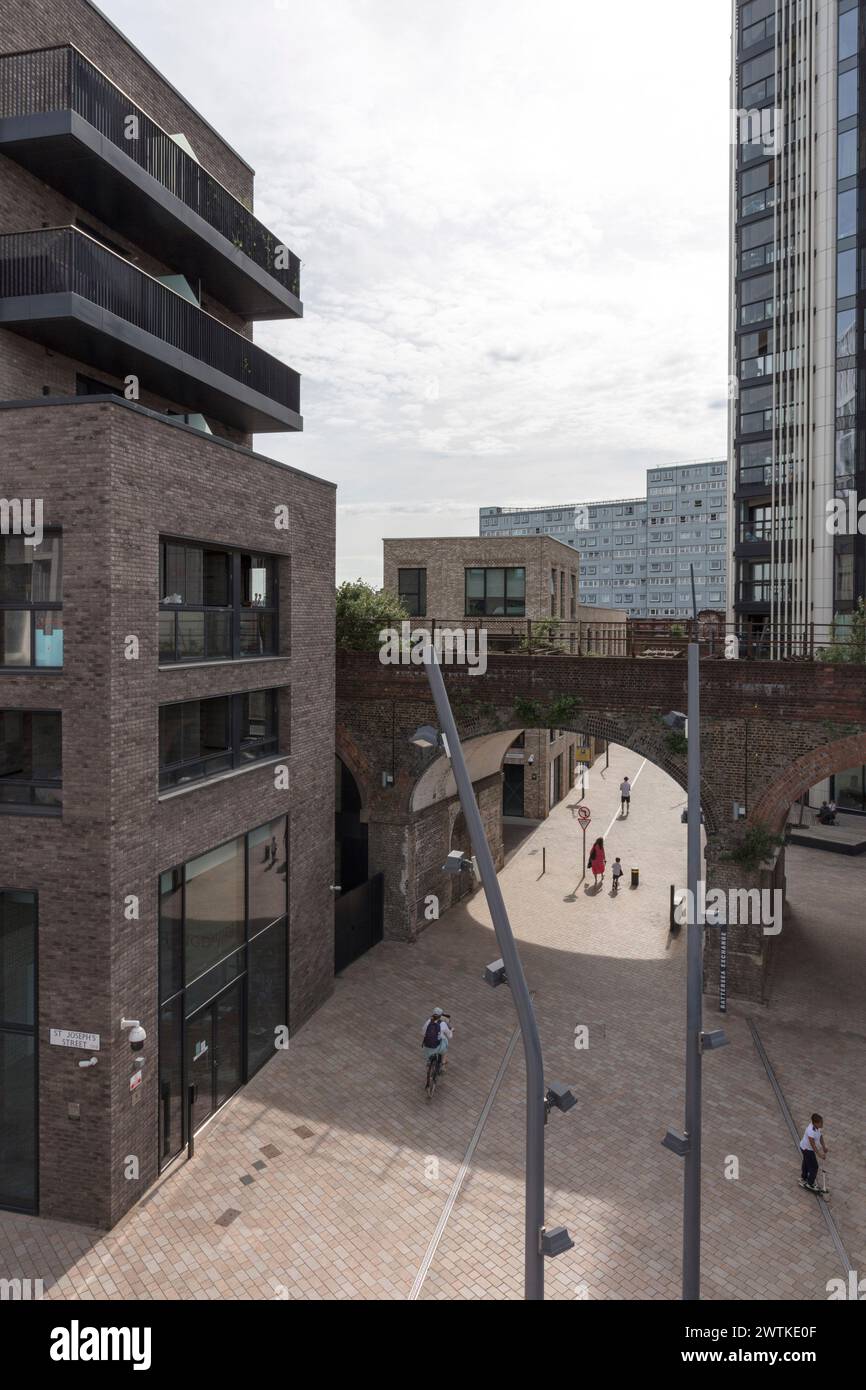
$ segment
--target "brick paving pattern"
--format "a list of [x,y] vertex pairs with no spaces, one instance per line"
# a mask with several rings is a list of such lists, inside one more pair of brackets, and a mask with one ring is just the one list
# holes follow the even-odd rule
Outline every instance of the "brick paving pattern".
[[[44,1279],[46,1298],[217,1299],[407,1299],[418,1274],[516,1024],[509,991],[485,986],[482,967],[498,954],[480,891],[429,928],[415,945],[385,942],[345,972],[332,997],[301,1032],[198,1136],[195,1160],[171,1173],[108,1234],[65,1223],[0,1214],[0,1276]],[[682,1127],[685,940],[668,934],[668,886],[684,876],[683,792],[656,768],[615,747],[605,776],[597,763],[591,775],[592,840],[617,815],[622,775],[636,777],[629,820],[615,820],[606,844],[626,867],[640,866],[640,888],[592,894],[583,882],[574,792],[512,853],[501,878],[542,1028],[547,1078],[574,1086],[580,1106],[551,1118],[546,1138],[548,1223],[568,1225],[576,1248],[546,1265],[548,1297],[564,1299],[674,1299],[679,1293],[682,1163],[659,1145],[666,1126]],[[746,1013],[753,1016],[799,1126],[816,1106],[826,1116],[833,1212],[855,1268],[866,1265],[864,1114],[866,1075],[862,1000],[866,960],[862,927],[866,861],[800,849],[788,853],[793,914],[783,933],[769,1007],[731,1003],[724,1024],[733,1045],[706,1058],[704,1070],[703,1297],[824,1299],[828,1279],[843,1274],[814,1198],[797,1187],[797,1156],[748,1032]],[[517,1299],[522,1283],[523,1063],[517,1044],[418,1296],[427,1299]],[[424,1100],[420,1026],[436,1003],[454,1014],[455,1040],[448,1072],[431,1105]],[[574,1049],[575,1026],[589,1026],[589,1049]],[[739,1161],[739,1179],[724,1177],[731,1155]],[[722,1022],[707,1000],[705,1027]],[[547,873],[541,878],[541,846],[547,849]]]

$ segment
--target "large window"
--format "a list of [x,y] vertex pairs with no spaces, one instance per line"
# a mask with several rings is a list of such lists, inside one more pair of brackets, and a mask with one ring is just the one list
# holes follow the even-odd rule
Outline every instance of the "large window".
[[36,893],[4,890],[0,892],[0,1206],[26,1211],[36,1210],[37,1178],[36,1150],[37,1136],[36,1051],[36,946],[37,902]]
[[465,616],[525,616],[525,567],[493,568],[478,567],[465,569]]
[[59,712],[19,710],[2,710],[0,714],[0,812],[12,814],[60,814],[62,797],[61,716]]
[[832,794],[833,798],[841,809],[860,812],[866,812],[866,767],[859,766],[835,774],[832,785]]
[[853,357],[856,352],[856,309],[846,309],[837,312],[836,327],[836,348],[837,356],[842,358]]
[[39,544],[30,544],[27,537],[19,535],[0,536],[0,667],[23,668],[61,667],[63,662],[62,576],[62,539],[59,533],[46,533]]
[[838,179],[843,179],[857,174],[857,157],[858,153],[857,130],[853,129],[844,132],[840,132],[838,136]]
[[774,248],[774,219],[770,217],[744,226],[740,234],[741,252],[741,270],[746,271],[760,268],[772,263]]
[[280,1034],[287,1026],[287,942],[288,874],[287,817],[282,816],[159,875],[160,1105],[160,1164],[174,1158],[188,1138],[186,1099],[189,1085],[195,1086],[192,1126],[196,1127],[272,1056]]
[[857,252],[853,249],[848,249],[837,254],[837,298],[843,298],[856,295],[857,277],[856,268]]
[[276,690],[267,690],[177,703],[160,707],[160,789],[164,790],[197,781],[276,754],[278,750]]
[[427,596],[427,571],[423,568],[398,568],[398,597],[410,616],[426,616]]
[[858,10],[855,8],[839,16],[839,29],[838,58],[840,62],[855,55],[858,49]]
[[270,655],[277,653],[277,561],[271,556],[167,540],[160,542],[160,662],[195,662]]
[[838,119],[841,121],[857,114],[858,106],[858,73],[856,68],[839,75],[838,82]]

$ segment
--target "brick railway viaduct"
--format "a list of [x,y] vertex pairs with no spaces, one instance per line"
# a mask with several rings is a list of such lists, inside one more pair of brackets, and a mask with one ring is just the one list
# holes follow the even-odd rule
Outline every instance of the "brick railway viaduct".
[[[829,775],[866,762],[866,667],[806,662],[715,660],[701,661],[702,799],[706,836],[707,887],[784,887],[784,850],[761,869],[746,870],[728,856],[749,827],[761,825],[775,834],[783,833],[790,805],[805,791]],[[425,926],[425,898],[435,893],[444,911],[464,888],[440,869],[449,847],[469,849],[447,760],[433,750],[419,750],[407,742],[418,724],[437,723],[423,668],[383,666],[375,654],[341,652],[337,661],[337,752],[356,780],[367,830],[370,873],[384,872],[384,936],[412,941]],[[686,711],[686,663],[680,660],[577,657],[517,654],[490,655],[486,675],[470,675],[465,668],[444,668],[447,687],[494,852],[501,859],[501,765],[505,750],[524,727],[562,727],[624,745],[664,770],[685,789],[686,757],[671,751],[661,717],[670,710]],[[728,986],[730,994],[761,1000],[772,952],[784,941],[749,925],[728,928]],[[706,981],[716,979],[718,934],[706,932]],[[734,802],[746,807],[746,821],[734,819]]]

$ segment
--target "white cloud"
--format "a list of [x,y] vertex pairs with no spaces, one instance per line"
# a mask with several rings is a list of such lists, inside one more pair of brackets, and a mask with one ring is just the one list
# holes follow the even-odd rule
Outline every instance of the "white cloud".
[[[302,371],[303,437],[260,437],[264,451],[339,482],[341,503],[374,502],[374,511],[341,522],[340,543],[351,569],[360,555],[373,578],[381,569],[377,526],[394,502],[403,507],[407,534],[418,532],[416,518],[455,531],[476,531],[478,504],[563,501],[640,492],[647,464],[724,453],[727,318],[728,6],[671,0],[663,8],[632,0],[602,7],[584,0],[327,0],[323,3],[215,0],[102,0],[108,13],[257,169],[257,214],[302,256],[303,322],[259,325],[255,338]],[[448,514],[415,509],[433,494],[450,500]]]

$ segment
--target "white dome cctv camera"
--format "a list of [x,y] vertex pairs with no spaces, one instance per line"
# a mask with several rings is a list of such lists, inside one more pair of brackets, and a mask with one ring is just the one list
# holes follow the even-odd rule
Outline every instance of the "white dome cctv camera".
[[129,1029],[129,1040],[132,1052],[140,1052],[143,1048],[147,1036],[146,1031],[139,1020],[133,1020],[121,1019],[121,1028],[125,1029]]

